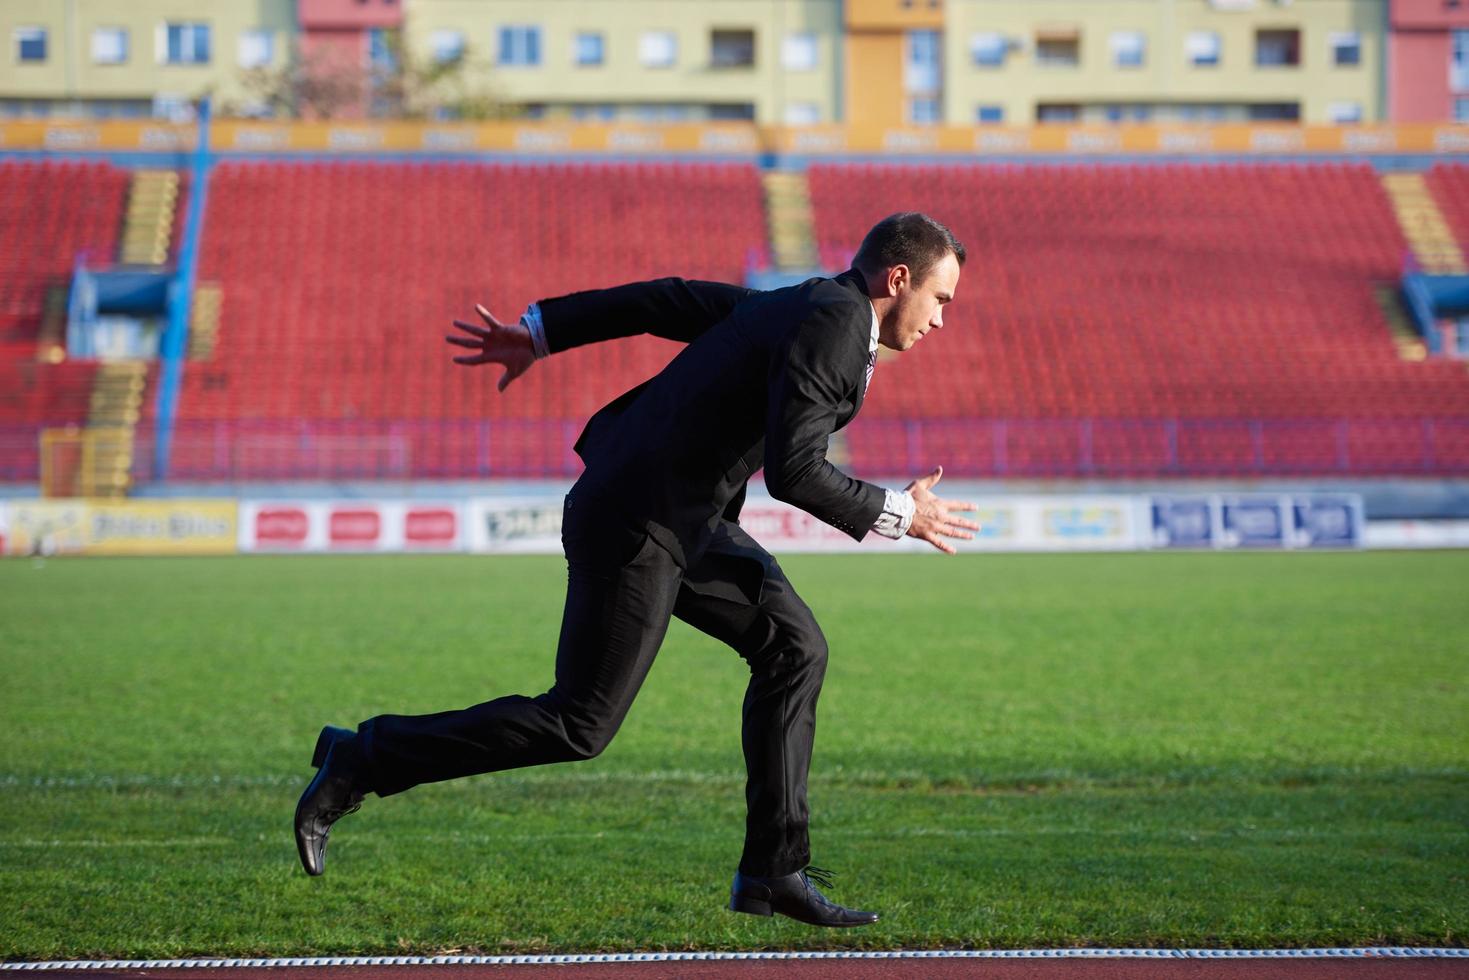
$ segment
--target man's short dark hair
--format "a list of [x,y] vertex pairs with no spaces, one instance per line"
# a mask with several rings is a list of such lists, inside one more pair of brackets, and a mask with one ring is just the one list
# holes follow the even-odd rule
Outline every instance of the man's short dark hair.
[[961,267],[966,259],[966,250],[947,227],[920,212],[903,212],[890,215],[877,223],[866,235],[853,260],[854,267],[865,274],[874,275],[890,267],[901,264],[908,266],[914,284],[923,282],[932,268],[947,254],[953,253]]

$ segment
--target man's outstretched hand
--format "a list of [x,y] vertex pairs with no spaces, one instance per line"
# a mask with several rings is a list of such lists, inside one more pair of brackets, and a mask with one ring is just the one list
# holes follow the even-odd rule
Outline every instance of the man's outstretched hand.
[[959,512],[974,512],[978,509],[976,504],[941,499],[930,490],[942,477],[942,467],[940,466],[928,475],[912,482],[905,489],[915,500],[915,515],[906,535],[925,540],[939,550],[951,555],[958,553],[944,538],[971,540],[975,536],[970,532],[980,530],[980,523],[955,516]]
[[501,323],[481,305],[476,304],[476,311],[485,322],[485,328],[459,320],[453,320],[453,325],[471,336],[447,335],[445,339],[450,344],[475,350],[476,354],[453,357],[454,363],[471,366],[492,362],[503,365],[506,369],[496,386],[501,392],[534,363],[535,357],[529,330],[519,323],[509,325]]

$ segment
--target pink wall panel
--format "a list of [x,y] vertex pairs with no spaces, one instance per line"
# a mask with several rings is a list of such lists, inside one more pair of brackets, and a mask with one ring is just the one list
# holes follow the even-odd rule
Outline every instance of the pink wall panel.
[[1452,28],[1469,28],[1469,4],[1462,3],[1452,7],[1443,0],[1391,0],[1391,25],[1394,30],[1413,29],[1427,29],[1446,30]]
[[1448,82],[1450,45],[1448,32],[1397,32],[1391,35],[1389,56],[1390,72],[1390,117],[1392,122],[1436,122],[1452,117]]
[[298,0],[298,22],[302,28],[342,28],[397,27],[403,23],[403,0]]

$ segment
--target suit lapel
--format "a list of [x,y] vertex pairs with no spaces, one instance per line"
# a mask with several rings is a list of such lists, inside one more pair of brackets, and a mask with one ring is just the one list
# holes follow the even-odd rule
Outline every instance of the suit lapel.
[[[862,321],[861,332],[865,342],[871,337],[870,302],[865,289],[864,277],[857,270],[851,269],[833,279],[861,299],[865,308],[869,309],[869,316]],[[868,375],[865,370],[863,375],[858,378],[852,398],[852,412],[841,419],[839,428],[847,426],[858,413],[864,401],[868,385]],[[871,356],[875,358],[875,351]]]

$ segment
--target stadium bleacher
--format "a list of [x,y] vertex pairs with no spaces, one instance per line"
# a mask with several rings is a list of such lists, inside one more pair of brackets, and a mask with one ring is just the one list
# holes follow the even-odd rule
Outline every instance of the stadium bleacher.
[[[212,362],[190,366],[180,400],[177,471],[202,473],[215,461],[212,442],[190,459],[190,434],[233,419],[249,445],[280,445],[301,421],[314,423],[318,440],[387,440],[405,440],[415,475],[468,475],[492,452],[496,475],[561,474],[576,465],[559,427],[523,421],[584,417],[609,398],[660,368],[675,348],[652,338],[572,352],[536,367],[507,398],[496,395],[497,368],[470,370],[453,364],[443,338],[453,317],[473,319],[476,301],[512,322],[531,301],[543,296],[665,274],[740,282],[753,250],[765,248],[759,174],[753,165],[689,163],[648,164],[226,163],[212,177],[199,277],[224,284],[220,345]],[[467,419],[514,423],[496,426],[491,447]]]
[[44,163],[0,161],[0,480],[35,480],[39,456],[37,433],[40,427],[79,424],[86,420],[95,364],[86,362],[52,364],[37,360],[37,345],[48,289],[67,286],[79,255],[111,262],[115,253],[129,177],[127,170],[104,163]]
[[[828,269],[843,269],[871,222],[896,209],[923,209],[948,221],[971,257],[944,331],[905,357],[883,359],[862,416],[845,435],[845,450],[859,474],[902,474],[942,461],[957,476],[1101,476],[1444,472],[1469,470],[1469,373],[1455,360],[1402,361],[1379,304],[1402,270],[1407,247],[1373,168],[1329,161],[1310,165],[1173,163],[1095,166],[813,164],[809,174],[818,250]],[[503,397],[494,390],[499,368],[457,368],[440,338],[479,301],[511,320],[535,297],[664,274],[739,282],[768,249],[759,175],[753,163],[515,163],[226,161],[213,170],[198,278],[222,285],[221,329],[213,358],[186,366],[171,476],[194,480],[569,476],[579,468],[570,448],[582,421],[603,402],[658,370],[676,347],[648,337],[570,352],[539,365]],[[115,250],[129,173],[110,164],[1,163],[0,328],[0,480],[35,479],[35,428],[84,421],[93,370],[89,363],[37,364],[34,340],[47,285],[65,284],[78,252],[110,257]],[[1469,167],[1438,165],[1426,177],[1462,243],[1469,235]],[[155,369],[138,434],[139,478],[150,457]]]
[[1469,250],[1469,165],[1439,163],[1430,168],[1425,175],[1425,180],[1461,249]]
[[921,428],[924,459],[966,458],[968,473],[1044,475],[1346,471],[1372,473],[1418,468],[1456,450],[1463,466],[1462,435],[1451,425],[1434,426],[1425,451],[1423,419],[1461,415],[1469,404],[1469,373],[1456,361],[1404,362],[1396,353],[1375,292],[1396,283],[1407,247],[1374,170],[1368,165],[1327,163],[1310,165],[924,166],[837,164],[812,166],[810,180],[822,261],[832,267],[845,265],[866,227],[893,209],[916,209],[943,216],[970,251],[959,294],[933,347],[885,362],[849,442],[856,467],[890,473],[899,444],[913,457],[912,431],[883,420],[943,419]]

